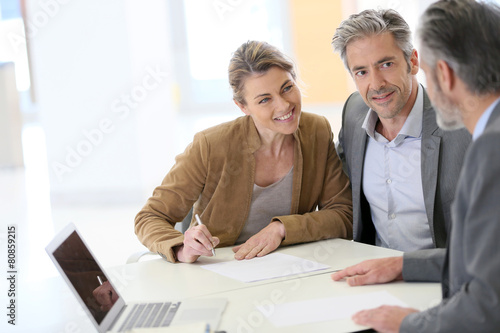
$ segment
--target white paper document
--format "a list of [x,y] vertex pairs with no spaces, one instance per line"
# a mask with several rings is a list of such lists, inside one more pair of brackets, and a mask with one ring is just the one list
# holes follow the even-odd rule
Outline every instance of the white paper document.
[[272,253],[262,257],[258,257],[248,260],[236,260],[199,266],[203,268],[234,279],[248,283],[257,281],[282,277],[310,272],[329,268],[330,266],[313,261],[293,256],[280,253]]
[[375,308],[382,305],[393,305],[407,307],[406,304],[386,291],[381,291],[362,294],[318,299],[280,304],[276,305],[272,311],[262,308],[256,307],[277,327],[279,327],[334,320],[349,319],[358,311]]

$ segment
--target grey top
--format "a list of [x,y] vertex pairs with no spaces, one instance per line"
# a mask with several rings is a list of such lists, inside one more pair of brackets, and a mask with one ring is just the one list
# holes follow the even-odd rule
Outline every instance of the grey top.
[[261,187],[255,184],[254,185],[250,209],[248,218],[235,244],[240,244],[245,242],[251,237],[268,225],[274,216],[289,215],[291,211],[293,171],[293,166],[288,173],[280,180],[266,187]]

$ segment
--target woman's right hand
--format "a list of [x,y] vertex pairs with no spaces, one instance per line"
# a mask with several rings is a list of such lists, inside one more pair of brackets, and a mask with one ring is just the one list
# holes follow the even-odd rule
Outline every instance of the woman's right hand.
[[191,263],[196,261],[199,256],[212,256],[212,248],[214,248],[218,245],[220,241],[218,237],[213,237],[205,225],[198,225],[188,229],[185,233],[183,245],[174,248],[177,259],[181,262]]

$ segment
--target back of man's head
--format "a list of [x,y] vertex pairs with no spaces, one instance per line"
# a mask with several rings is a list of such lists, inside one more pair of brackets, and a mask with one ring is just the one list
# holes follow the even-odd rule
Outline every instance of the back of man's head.
[[456,74],[466,85],[470,92],[480,95],[496,93],[500,92],[500,39],[498,35],[500,31],[500,7],[491,3],[477,2],[473,0],[441,0],[431,5],[422,15],[418,33],[418,37],[420,44],[421,61],[434,69],[438,60],[443,60],[454,70]]

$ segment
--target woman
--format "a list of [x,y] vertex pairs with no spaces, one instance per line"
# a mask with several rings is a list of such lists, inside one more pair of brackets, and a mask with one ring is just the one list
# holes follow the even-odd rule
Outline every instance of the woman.
[[[176,158],[176,163],[136,217],[135,230],[141,242],[152,251],[160,253],[170,261],[195,262],[200,255],[211,256],[212,247],[234,245],[235,259],[247,259],[268,254],[279,246],[337,237],[352,238],[352,203],[350,187],[334,148],[333,137],[328,121],[323,117],[301,112],[301,96],[293,64],[278,50],[265,42],[249,41],[238,48],[231,59],[229,67],[229,79],[235,103],[246,116],[197,133],[185,152]],[[195,219],[184,235],[174,229],[175,221],[181,221],[193,205],[194,213],[200,215],[203,225],[196,225]]]

